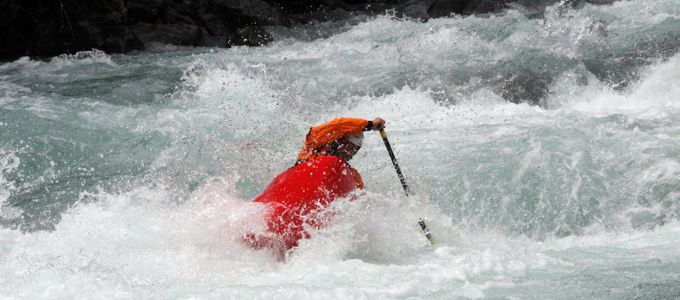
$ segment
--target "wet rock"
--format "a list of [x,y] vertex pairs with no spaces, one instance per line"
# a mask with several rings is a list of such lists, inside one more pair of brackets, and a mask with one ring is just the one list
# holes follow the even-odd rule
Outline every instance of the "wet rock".
[[468,15],[476,13],[485,13],[496,12],[506,8],[511,1],[503,0],[435,0],[430,6],[427,11],[428,15],[435,18],[448,16],[452,14]]
[[132,26],[135,33],[147,48],[152,42],[167,44],[180,45],[197,46],[201,44],[203,32],[200,27],[192,24],[155,24],[142,23]]
[[442,17],[446,17],[456,13],[460,14],[466,7],[469,1],[465,0],[454,0],[456,1],[451,0],[445,1],[447,0],[437,0],[428,8],[427,13],[430,17],[437,18]]
[[[412,18],[425,21],[430,17],[444,17],[453,14],[467,14],[499,12],[508,7],[522,7],[532,15],[539,16],[546,6],[557,2],[557,0],[329,0],[202,0],[198,1],[180,0],[108,0],[86,1],[62,0],[0,0],[0,59],[15,59],[21,56],[52,56],[96,48],[111,52],[124,52],[143,49],[144,45],[153,42],[183,45],[223,46],[240,45],[265,45],[273,39],[261,26],[292,26],[319,22],[348,20],[356,15],[372,15],[393,12],[397,18]],[[562,0],[562,5],[567,9],[580,7],[583,3],[600,4],[610,4],[615,0]]]
[[597,5],[606,5],[614,3],[617,0],[584,0],[588,3],[589,3]]
[[320,5],[315,9],[310,11],[299,13],[290,14],[289,16],[292,23],[297,24],[305,24],[325,22],[332,22],[339,21],[347,19],[351,17],[351,13],[343,8],[334,8],[324,5]]
[[565,1],[561,1],[560,5],[563,6],[568,6],[572,8],[577,8],[581,7],[587,3],[591,4],[600,5],[606,5],[611,4],[616,0],[563,0]]
[[126,6],[127,11],[126,15],[130,18],[138,22],[151,23],[155,23],[164,16],[167,8],[165,0],[136,0],[132,1],[127,1]]
[[267,2],[259,0],[212,0],[212,6],[222,10],[230,10],[232,15],[239,15],[253,20],[259,24],[266,25],[280,25],[285,26],[290,25],[287,18],[283,14],[282,10]]
[[508,8],[519,8],[525,11],[532,16],[540,16],[547,6],[552,5],[559,2],[561,7],[568,9],[580,8],[586,3],[598,5],[602,5],[611,4],[617,0],[521,0],[520,0],[434,0],[427,10],[427,14],[431,17],[436,18],[449,16],[453,14],[466,15],[477,14],[496,13]]
[[173,7],[169,7],[166,12],[163,19],[163,23],[170,24],[189,24],[193,25],[197,23],[196,22],[194,17],[189,10],[185,7],[179,6],[179,10]]
[[132,30],[125,26],[116,26],[108,30],[115,33],[109,34],[104,40],[102,45],[97,48],[109,53],[122,53],[129,52],[135,50],[141,50],[145,49],[143,42],[134,34]]
[[261,27],[253,25],[251,25],[239,29],[234,32],[228,36],[225,46],[227,47],[244,45],[249,46],[260,46],[265,45],[272,41],[273,39],[271,35]]
[[410,18],[419,20],[424,22],[429,19],[428,10],[431,5],[433,1],[406,1],[406,3],[400,5],[395,8],[396,14],[397,17],[406,18]]
[[65,53],[74,53],[81,50],[89,50],[93,48],[106,49],[111,52],[138,50],[140,44],[135,35],[127,30],[121,30],[120,26],[125,26],[126,18],[126,9],[121,1],[106,1],[107,6],[99,3],[49,0],[45,1],[35,0],[24,1],[0,1],[0,59],[12,59],[22,56],[53,56]]
[[342,8],[336,8],[331,10],[328,14],[328,20],[331,21],[339,21],[344,20],[350,18],[352,14],[348,11]]
[[212,13],[205,12],[199,13],[199,17],[201,22],[208,33],[213,36],[225,36],[230,33],[230,31],[221,19],[216,15]]

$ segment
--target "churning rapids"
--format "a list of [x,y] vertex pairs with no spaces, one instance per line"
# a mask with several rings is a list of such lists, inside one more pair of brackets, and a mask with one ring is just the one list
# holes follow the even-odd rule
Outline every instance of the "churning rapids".
[[[678,0],[640,0],[574,9],[550,6],[542,17],[528,16],[519,7],[496,16],[441,18],[423,23],[383,16],[295,29],[271,28],[277,40],[267,47],[219,49],[158,46],[154,51],[111,56],[96,50],[42,60],[21,59],[0,65],[0,298],[265,299],[505,298],[512,299],[680,299],[680,7]],[[292,166],[309,127],[341,116],[385,119],[390,140],[414,195],[405,197],[378,133],[368,133],[361,151],[352,162],[362,175],[368,189],[357,201],[339,200],[334,203],[335,217],[329,227],[316,231],[282,262],[266,250],[255,251],[238,242],[244,228],[257,225],[259,207],[251,202],[275,175]],[[427,220],[437,243],[430,247],[415,222],[421,217]]]

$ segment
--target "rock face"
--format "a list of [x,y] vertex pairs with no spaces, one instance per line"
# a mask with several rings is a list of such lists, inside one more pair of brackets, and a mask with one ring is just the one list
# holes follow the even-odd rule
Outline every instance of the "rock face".
[[505,8],[507,3],[511,1],[485,0],[437,0],[432,3],[427,12],[429,16],[435,18],[448,16],[451,14],[467,15],[477,13],[487,13],[499,10]]
[[226,42],[224,46],[228,47],[240,45],[253,46],[261,46],[266,44],[272,41],[273,37],[261,27],[252,25],[248,25],[233,32],[228,36]]
[[134,33],[140,40],[144,41],[145,46],[151,42],[156,42],[165,44],[182,45],[200,45],[203,33],[200,27],[196,25],[184,23],[162,24],[139,23],[131,26]]
[[[242,45],[255,46],[265,45],[273,40],[272,36],[265,30],[263,26],[293,26],[312,22],[339,21],[357,14],[379,14],[391,9],[397,17],[411,18],[425,21],[429,18],[444,17],[454,14],[462,15],[498,12],[514,4],[538,11],[558,0],[343,0],[111,0],[91,0],[87,1],[67,0],[0,0],[0,60],[10,60],[23,56],[46,57],[96,48],[110,53],[121,53],[148,48],[153,43],[199,46],[229,47]],[[585,3],[608,4],[615,0],[562,0],[562,5],[576,7]]]
[[103,3],[99,1],[85,1],[81,3],[65,0],[59,1],[24,0],[20,1],[0,1],[0,59],[10,59],[25,55],[36,56],[50,56],[65,53],[71,53],[79,50],[96,48],[109,52],[124,52],[143,49],[143,44],[132,31],[125,16],[125,8],[122,2],[110,1]]

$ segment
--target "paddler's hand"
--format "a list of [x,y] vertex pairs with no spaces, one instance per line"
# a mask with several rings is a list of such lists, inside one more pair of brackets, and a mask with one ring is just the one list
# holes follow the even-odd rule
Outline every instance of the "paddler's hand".
[[373,121],[373,126],[372,130],[376,131],[381,130],[385,128],[385,120],[381,119],[380,117],[376,117]]

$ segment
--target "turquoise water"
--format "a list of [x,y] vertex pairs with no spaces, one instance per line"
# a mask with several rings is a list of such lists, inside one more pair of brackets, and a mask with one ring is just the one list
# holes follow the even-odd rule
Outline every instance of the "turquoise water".
[[[500,16],[438,19],[420,23],[381,16],[352,24],[326,24],[320,34],[316,28],[272,29],[277,41],[268,47],[219,49],[159,46],[152,52],[110,55],[94,50],[42,60],[20,59],[0,66],[0,295],[11,298],[273,298],[398,299],[402,298],[613,299],[680,299],[680,54],[680,3],[669,1],[622,1],[610,6],[588,6],[576,11],[550,6],[544,18],[527,18],[514,9]],[[275,175],[292,166],[308,127],[341,116],[387,119],[387,133],[414,195],[405,198],[378,133],[368,133],[362,149],[352,162],[366,182],[366,192],[355,201],[336,201],[334,221],[280,261],[271,252],[250,250],[238,241],[245,228],[259,226],[258,205],[251,203]],[[429,247],[415,221],[426,218],[437,243]]]

